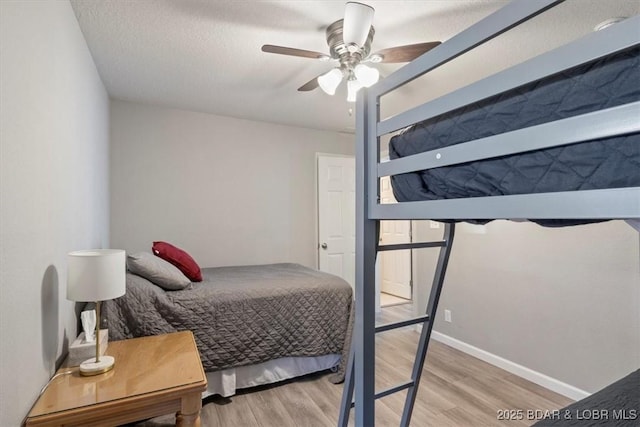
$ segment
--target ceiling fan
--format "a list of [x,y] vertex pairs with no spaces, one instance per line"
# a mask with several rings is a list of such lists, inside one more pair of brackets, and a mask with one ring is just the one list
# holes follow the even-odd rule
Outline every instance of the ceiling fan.
[[324,61],[338,60],[338,66],[302,85],[297,91],[310,91],[320,87],[326,94],[333,95],[343,79],[347,79],[347,101],[354,102],[357,91],[362,87],[369,87],[379,80],[379,71],[375,68],[365,65],[365,63],[395,63],[408,62],[439,45],[439,41],[420,43],[389,48],[371,53],[371,46],[375,32],[372,25],[374,9],[367,5],[356,2],[346,2],[344,19],[336,21],[326,28],[326,37],[330,55],[319,52],[273,45],[262,45],[263,52],[317,59]]

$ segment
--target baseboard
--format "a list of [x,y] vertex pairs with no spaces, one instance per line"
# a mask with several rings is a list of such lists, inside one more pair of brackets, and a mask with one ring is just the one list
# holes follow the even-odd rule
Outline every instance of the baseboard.
[[541,373],[498,356],[476,347],[436,331],[432,331],[431,338],[451,347],[461,351],[527,380],[574,400],[579,400],[589,396],[591,394],[582,390]]

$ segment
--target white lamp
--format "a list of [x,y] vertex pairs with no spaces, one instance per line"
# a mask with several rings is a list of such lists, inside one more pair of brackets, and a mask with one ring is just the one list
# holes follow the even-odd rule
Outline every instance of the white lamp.
[[354,79],[349,79],[347,82],[347,102],[355,102],[356,100],[356,95],[358,90],[362,88],[362,85],[358,80]]
[[346,2],[345,15],[343,23],[343,40],[349,51],[354,52],[363,47],[366,41],[373,21],[374,9],[367,5],[356,2]]
[[341,82],[343,78],[343,72],[338,68],[334,68],[328,72],[318,77],[317,80],[318,84],[324,92],[330,95],[334,95],[336,90],[338,86]]
[[358,81],[361,85],[365,87],[369,87],[376,83],[379,79],[379,70],[376,69],[363,64],[358,64],[354,69],[354,73]]
[[96,302],[96,356],[81,363],[80,368],[80,374],[84,376],[96,375],[107,372],[113,368],[115,360],[112,356],[100,355],[99,329],[100,325],[100,305],[101,301],[117,298],[125,294],[126,284],[126,258],[124,250],[110,249],[95,249],[69,252],[68,259],[67,299],[72,301],[89,302]]

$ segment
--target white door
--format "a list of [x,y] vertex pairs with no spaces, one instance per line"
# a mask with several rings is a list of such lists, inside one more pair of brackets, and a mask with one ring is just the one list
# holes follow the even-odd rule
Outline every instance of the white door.
[[[392,251],[378,252],[381,259],[381,291],[390,294],[407,299],[412,299],[411,278],[411,250],[402,250],[398,251]],[[380,244],[390,244],[407,243],[411,241],[411,221],[381,221]],[[382,177],[380,183],[380,195],[382,203],[397,203],[393,195],[389,177]]]
[[318,156],[318,215],[319,269],[334,274],[343,278],[354,287],[355,283],[355,159],[351,157]]

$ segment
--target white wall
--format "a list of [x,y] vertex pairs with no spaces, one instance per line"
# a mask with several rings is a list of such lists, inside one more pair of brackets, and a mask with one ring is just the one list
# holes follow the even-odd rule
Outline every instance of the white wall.
[[154,107],[113,100],[111,110],[112,159],[111,178],[111,240],[113,244],[130,252],[149,251],[154,240],[168,241],[188,251],[202,267],[256,264],[279,262],[295,262],[310,266],[316,266],[316,229],[315,152],[353,154],[354,135],[298,128],[173,109]]
[[0,207],[0,426],[17,426],[27,414],[39,391],[53,373],[56,361],[65,352],[69,340],[76,336],[76,323],[73,303],[66,300],[66,253],[71,250],[108,247],[108,161],[109,101],[69,2],[33,2],[1,1],[0,6],[1,93],[0,110],[0,172],[1,184]]
[[[553,229],[530,223],[517,223],[506,221],[493,221],[484,228],[463,223],[458,224],[449,267],[434,328],[441,333],[585,391],[593,392],[640,367],[640,265],[638,232],[622,221]],[[419,299],[424,303],[430,286],[436,251],[422,250],[418,273]],[[426,223],[419,223],[419,238],[436,238],[442,235],[442,229],[432,231]],[[452,310],[452,323],[445,323],[443,313],[444,308]]]

